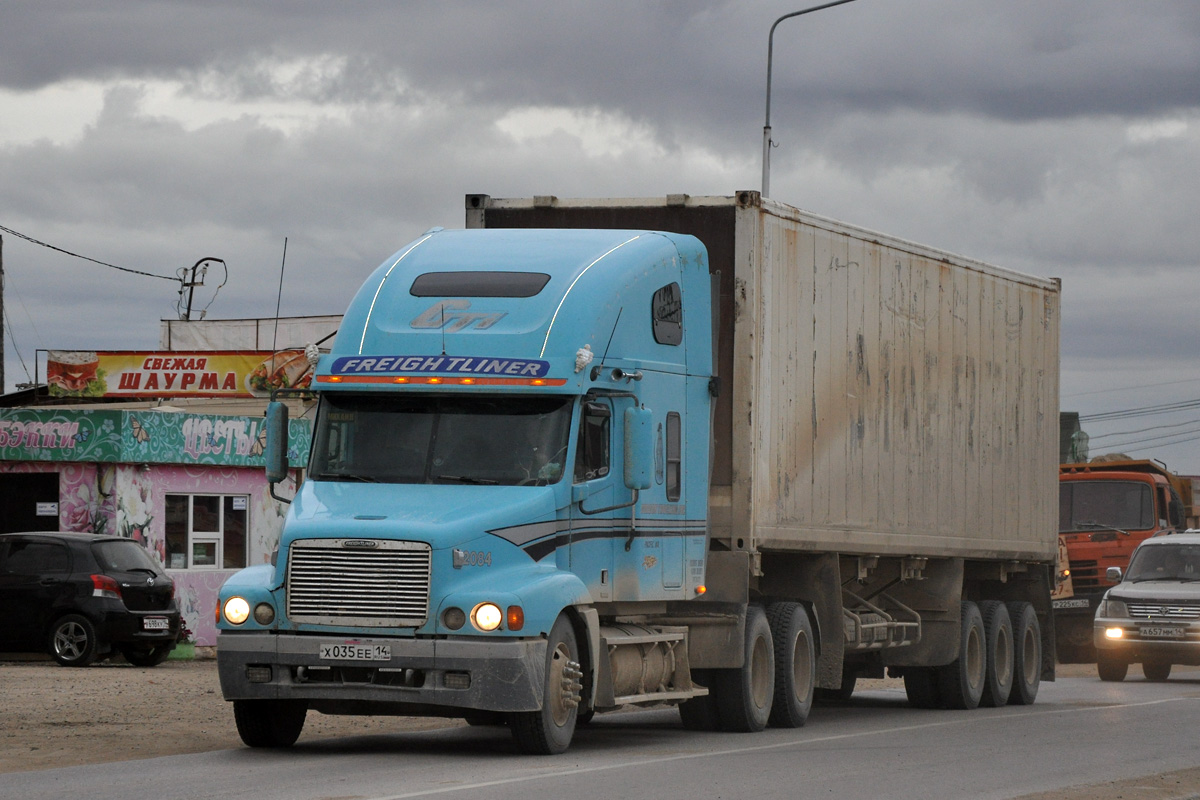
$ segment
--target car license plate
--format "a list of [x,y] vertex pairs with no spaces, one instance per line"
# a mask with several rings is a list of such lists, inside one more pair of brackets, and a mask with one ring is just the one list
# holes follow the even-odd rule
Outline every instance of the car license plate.
[[380,644],[359,644],[355,643],[335,644],[321,643],[320,648],[320,659],[325,660],[385,661],[391,659],[391,652],[390,645]]
[[1052,604],[1054,609],[1073,608],[1089,608],[1089,598],[1070,598],[1068,599],[1053,600]]
[[164,617],[147,617],[143,619],[143,630],[152,631],[169,630],[169,620]]
[[1139,626],[1139,633],[1142,638],[1185,638],[1185,628],[1177,626]]

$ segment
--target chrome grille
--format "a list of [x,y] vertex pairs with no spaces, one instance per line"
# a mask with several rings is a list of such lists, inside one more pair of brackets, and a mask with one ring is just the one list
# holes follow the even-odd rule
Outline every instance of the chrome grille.
[[1139,603],[1126,602],[1131,617],[1138,618],[1145,618],[1196,619],[1200,619],[1200,605],[1193,604],[1145,602]]
[[289,548],[287,578],[287,615],[293,622],[374,627],[418,627],[426,621],[430,578],[431,552],[429,545],[417,542],[353,539],[296,540]]

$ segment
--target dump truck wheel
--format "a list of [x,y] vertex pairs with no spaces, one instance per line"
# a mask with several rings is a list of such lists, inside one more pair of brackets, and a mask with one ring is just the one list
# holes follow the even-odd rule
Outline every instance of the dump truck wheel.
[[296,742],[303,728],[307,711],[307,702],[294,700],[233,700],[233,707],[236,726],[240,737],[247,746],[255,748],[288,748]]
[[1013,634],[1012,623],[1007,608],[1003,602],[994,600],[985,600],[978,605],[983,618],[986,648],[986,662],[985,679],[980,704],[986,707],[1000,707],[1007,704],[1014,680]]
[[1160,682],[1168,680],[1172,666],[1169,662],[1160,662],[1148,661],[1142,663],[1142,671],[1147,680]]
[[1016,705],[1030,705],[1035,701],[1040,685],[1042,665],[1042,656],[1040,624],[1032,604],[1022,601],[1013,601],[1006,604],[1012,624],[1014,675],[1008,703]]
[[797,602],[778,602],[770,605],[765,612],[771,632],[774,656],[774,692],[768,723],[774,727],[794,728],[803,726],[811,709],[814,695],[815,651],[811,622],[804,607]]
[[961,624],[959,657],[954,662],[938,669],[938,680],[941,697],[947,708],[958,709],[974,709],[980,704],[985,681],[987,652],[983,619],[977,605],[971,601],[963,601],[961,608]]
[[756,732],[764,729],[769,719],[774,693],[774,680],[775,672],[772,635],[766,616],[761,606],[753,605],[747,608],[744,642],[744,662],[742,668],[715,670],[714,683],[716,706],[721,730],[737,732]]
[[512,713],[509,718],[509,725],[516,747],[523,753],[533,755],[550,755],[562,753],[569,747],[576,727],[582,689],[582,670],[576,637],[569,619],[564,615],[559,615],[548,636],[542,709],[538,711]]

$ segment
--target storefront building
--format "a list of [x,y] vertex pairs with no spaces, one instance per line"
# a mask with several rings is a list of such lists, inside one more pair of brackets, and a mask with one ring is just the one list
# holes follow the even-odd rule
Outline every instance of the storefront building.
[[[192,642],[200,646],[215,646],[214,610],[218,588],[235,570],[269,561],[278,541],[286,505],[272,498],[264,474],[265,425],[263,418],[146,409],[126,410],[43,408],[0,408],[0,532],[35,530],[64,530],[124,536],[139,541],[162,562],[175,581],[177,597]],[[290,479],[275,490],[283,497],[293,496],[309,448],[310,426],[306,418],[289,422]]]

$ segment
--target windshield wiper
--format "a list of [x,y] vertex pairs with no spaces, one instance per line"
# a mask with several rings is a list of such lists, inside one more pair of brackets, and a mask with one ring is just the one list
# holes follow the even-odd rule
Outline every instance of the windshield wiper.
[[453,481],[467,484],[478,485],[498,485],[499,482],[495,480],[466,476],[444,475],[438,475],[437,480]]
[[349,473],[327,473],[313,477],[317,479],[352,481],[375,483],[380,482],[378,478],[372,476]]
[[1075,523],[1081,530],[1091,530],[1100,529],[1112,531],[1120,534],[1126,536],[1130,535],[1127,531],[1092,520],[1080,520]]

